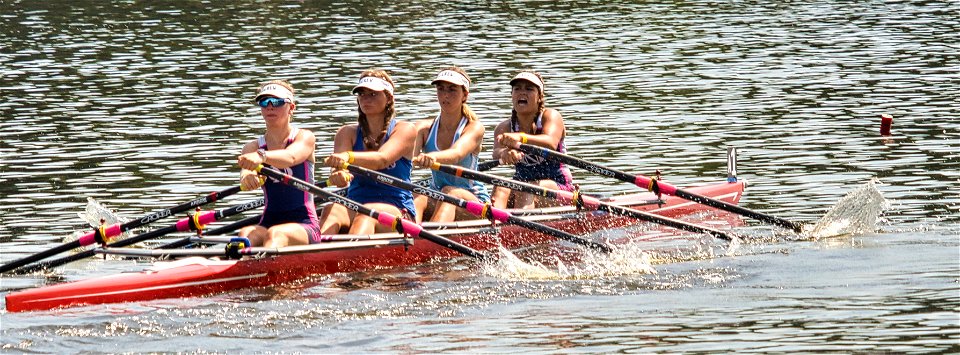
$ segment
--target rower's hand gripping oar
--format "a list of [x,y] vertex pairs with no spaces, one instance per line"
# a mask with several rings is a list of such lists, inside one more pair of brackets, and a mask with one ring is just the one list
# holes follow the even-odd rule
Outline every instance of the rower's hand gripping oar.
[[431,168],[456,176],[476,180],[518,191],[532,194],[552,199],[571,205],[578,205],[590,210],[599,210],[618,215],[630,217],[667,226],[678,229],[698,233],[709,234],[721,239],[730,240],[735,239],[727,233],[714,229],[700,226],[674,219],[624,207],[609,204],[592,197],[577,193],[559,190],[551,190],[534,185],[501,178],[497,176],[479,172],[457,166],[436,164]]
[[171,208],[165,209],[125,223],[99,227],[76,240],[24,258],[0,266],[0,273],[4,273],[31,263],[77,248],[97,243],[105,244],[112,238],[122,233],[145,225],[166,217],[209,203],[216,201],[241,191],[241,186],[235,186],[224,190],[212,193]]
[[611,177],[625,182],[632,183],[639,187],[652,191],[676,196],[688,200],[726,211],[753,218],[765,222],[790,229],[798,233],[802,231],[802,225],[786,220],[708,197],[683,190],[671,184],[653,179],[643,175],[631,175],[624,172],[602,166],[565,154],[530,144],[519,143],[513,148],[531,154],[578,167],[600,175]]
[[323,190],[317,186],[272,168],[261,165],[255,170],[260,174],[277,179],[283,183],[334,203],[341,204],[349,209],[368,216],[375,219],[382,225],[393,228],[402,234],[407,234],[420,237],[468,256],[483,260],[489,259],[488,255],[451,240],[426,231],[419,225],[414,222],[383,212],[376,211],[357,202],[330,192]]
[[[205,232],[204,235],[220,235],[233,232],[240,228],[248,226],[257,223],[261,218],[263,214],[258,214]],[[186,247],[194,243],[192,239],[188,237],[158,247],[158,249],[170,249]],[[488,160],[478,164],[477,171],[485,171],[496,167],[500,164],[498,160]],[[321,188],[325,188],[333,184],[328,180],[316,184]],[[332,190],[332,192],[342,196],[346,194],[346,188]],[[414,183],[423,186],[429,184],[429,179],[423,179]],[[325,201],[319,197],[315,199],[315,203],[319,205]]]
[[606,252],[613,250],[609,247],[545,225],[519,218],[504,210],[496,208],[491,205],[462,199],[431,189],[401,180],[392,176],[354,165],[343,164],[351,173],[368,177],[378,182],[417,193],[442,202],[450,203],[464,209],[473,214],[485,218],[494,219],[501,222],[513,224],[562,239]]

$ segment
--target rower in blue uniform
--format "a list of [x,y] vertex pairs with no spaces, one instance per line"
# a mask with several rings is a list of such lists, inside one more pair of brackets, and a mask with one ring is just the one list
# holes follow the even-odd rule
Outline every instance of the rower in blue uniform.
[[[416,133],[414,124],[395,119],[394,82],[384,70],[367,70],[362,73],[359,81],[353,90],[359,109],[358,122],[341,127],[336,134],[334,142],[334,152],[324,160],[324,165],[334,169],[329,176],[332,184],[342,187],[348,187],[347,197],[374,210],[412,219],[416,214],[412,193],[406,190],[385,185],[364,177],[355,177],[346,170],[342,169],[343,162],[378,171],[409,182],[412,169],[411,161]],[[350,234],[368,234],[376,232],[390,232],[389,228],[382,226],[374,219],[350,210],[340,204],[330,204],[324,208],[321,217],[321,231],[325,234],[336,234],[346,232]]]

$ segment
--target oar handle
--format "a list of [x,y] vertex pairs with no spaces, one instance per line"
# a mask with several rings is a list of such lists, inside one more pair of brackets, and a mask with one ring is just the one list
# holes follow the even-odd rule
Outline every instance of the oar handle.
[[534,145],[520,143],[514,148],[526,153],[535,155],[581,168],[602,176],[612,177],[625,182],[632,183],[639,187],[649,190],[671,195],[719,209],[749,217],[768,223],[787,228],[797,232],[802,232],[802,226],[782,218],[776,217],[722,201],[690,192],[679,188],[671,184],[647,177],[643,175],[634,175],[586,161],[582,159]]
[[413,184],[389,175],[358,166],[346,164],[346,167],[351,173],[368,177],[378,182],[413,192],[435,200],[452,204],[462,208],[475,215],[485,218],[492,218],[501,222],[513,224],[576,243],[607,252],[612,251],[609,247],[542,224],[522,219],[514,216],[508,211],[494,207],[489,204],[480,203],[475,201],[469,201],[425,187]]
[[350,199],[326,191],[314,185],[290,175],[281,172],[275,169],[261,165],[256,169],[259,173],[279,180],[285,184],[322,198],[330,202],[341,204],[349,209],[368,216],[375,219],[382,225],[391,227],[406,234],[417,236],[466,255],[482,260],[489,259],[489,256],[452,240],[428,232],[419,225],[411,221],[383,212],[376,211]]

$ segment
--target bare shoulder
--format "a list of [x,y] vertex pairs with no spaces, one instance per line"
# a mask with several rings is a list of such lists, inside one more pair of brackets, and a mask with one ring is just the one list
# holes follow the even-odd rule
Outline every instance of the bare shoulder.
[[468,123],[465,128],[466,131],[477,131],[481,133],[485,132],[485,128],[482,122],[478,119],[468,122]]
[[555,109],[551,108],[545,108],[543,114],[543,118],[546,119],[555,119],[562,120],[562,117],[559,111]]
[[416,127],[418,130],[430,127],[434,121],[434,118],[430,117],[426,117],[426,118],[419,120],[415,121],[414,123]]
[[353,123],[342,126],[338,129],[337,134],[337,135],[346,134],[356,134],[358,125],[357,123]]
[[510,118],[499,123],[495,128],[495,133],[499,133],[506,132],[510,129],[509,128],[511,122]]
[[413,129],[415,128],[415,124],[411,122],[403,120],[397,120],[396,123],[395,129]]
[[315,139],[315,135],[311,130],[300,128],[298,132],[298,138],[303,137],[301,138],[311,139]]

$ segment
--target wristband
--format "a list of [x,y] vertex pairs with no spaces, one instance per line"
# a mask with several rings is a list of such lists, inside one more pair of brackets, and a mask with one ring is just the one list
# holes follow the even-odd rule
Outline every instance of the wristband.
[[528,141],[527,135],[525,133],[521,133],[520,137],[520,141],[522,144],[526,144]]
[[355,159],[354,155],[352,151],[347,151],[348,158],[347,161],[348,164],[353,164],[355,160]]

